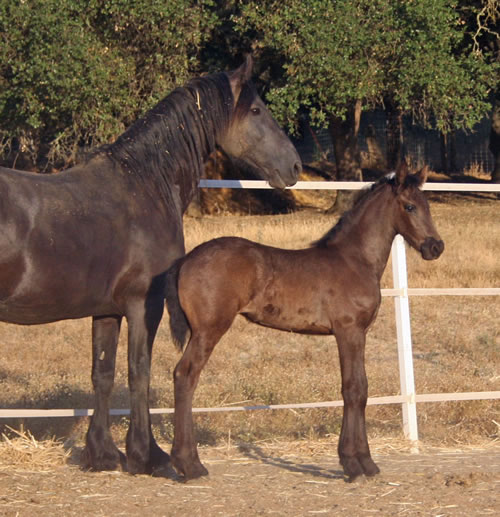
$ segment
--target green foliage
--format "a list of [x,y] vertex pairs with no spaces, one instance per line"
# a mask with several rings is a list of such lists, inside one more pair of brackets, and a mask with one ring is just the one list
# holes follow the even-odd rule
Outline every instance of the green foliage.
[[331,114],[342,117],[357,100],[361,100],[365,108],[383,104],[385,100],[394,101],[405,112],[410,112],[426,125],[433,116],[438,127],[445,131],[453,127],[472,127],[488,110],[487,95],[496,78],[494,66],[488,65],[463,46],[464,25],[450,0],[428,0],[395,2],[388,0],[316,0],[262,1],[246,2],[237,21],[240,32],[253,34],[256,47],[262,50],[270,49],[285,57],[284,71],[287,83],[273,86],[268,96],[280,121],[292,127],[297,123],[297,112],[301,107],[311,111],[313,122],[324,125]]
[[167,2],[139,0],[132,3],[125,0],[4,0],[0,5],[0,122],[0,140],[6,149],[14,140],[24,152],[30,153],[34,163],[40,154],[46,154],[49,162],[60,164],[74,159],[79,145],[98,145],[115,137],[142,112],[168,93],[170,89],[186,79],[195,68],[198,49],[215,21],[211,1],[192,2],[181,0]]
[[487,95],[497,81],[499,66],[488,46],[497,37],[490,8],[495,0],[422,0],[416,1],[368,0],[223,0],[201,0],[1,0],[0,13],[0,157],[15,147],[40,165],[40,157],[57,166],[74,161],[78,148],[97,145],[114,139],[130,123],[188,77],[207,71],[232,67],[240,62],[242,53],[254,49],[261,83],[266,86],[266,97],[279,121],[290,128],[297,127],[299,112],[308,111],[316,124],[326,125],[331,115],[344,117],[359,99],[364,109],[390,102],[425,123],[434,123],[443,130],[473,126],[488,110]]

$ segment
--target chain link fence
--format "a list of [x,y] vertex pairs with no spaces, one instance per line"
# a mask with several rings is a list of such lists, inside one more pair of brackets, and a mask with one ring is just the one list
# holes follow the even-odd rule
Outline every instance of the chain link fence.
[[[433,170],[448,173],[460,174],[472,168],[476,168],[490,174],[494,166],[494,158],[488,147],[491,124],[490,118],[485,118],[470,131],[455,131],[446,135],[435,129],[426,129],[414,123],[410,117],[403,117],[403,152],[407,159],[416,169],[426,164]],[[386,114],[382,109],[363,113],[360,126],[359,141],[363,168],[386,169],[387,143],[387,129]],[[304,163],[309,163],[323,159],[335,162],[332,142],[327,129],[310,129],[306,127],[302,137],[294,142]]]

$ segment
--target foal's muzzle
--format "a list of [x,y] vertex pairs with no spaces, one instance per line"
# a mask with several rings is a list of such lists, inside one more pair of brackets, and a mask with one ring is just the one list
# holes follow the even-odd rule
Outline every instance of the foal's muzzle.
[[444,241],[435,239],[432,237],[427,237],[423,243],[420,248],[421,256],[422,254],[423,259],[428,260],[433,260],[438,258],[442,253],[444,249]]

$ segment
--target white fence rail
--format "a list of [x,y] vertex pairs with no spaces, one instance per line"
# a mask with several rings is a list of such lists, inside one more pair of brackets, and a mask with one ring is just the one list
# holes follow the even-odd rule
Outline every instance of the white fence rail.
[[[409,288],[407,283],[406,256],[404,240],[399,234],[393,242],[392,251],[394,289],[382,289],[382,296],[391,296],[395,298],[397,337],[400,377],[401,395],[369,398],[368,405],[391,404],[401,404],[403,411],[403,425],[405,436],[412,441],[418,441],[418,432],[416,403],[429,402],[500,399],[500,391],[457,393],[418,394],[415,389],[411,335],[410,314],[408,296],[496,296],[500,295],[500,288],[491,287],[479,288]],[[235,411],[319,408],[338,407],[343,405],[343,401],[327,401],[323,402],[268,405],[230,406],[206,408],[193,408],[193,412],[222,412]],[[90,409],[0,409],[0,418],[67,417],[75,417],[90,416],[94,411]],[[428,183],[423,186],[426,191],[500,192],[500,185],[490,184]],[[300,181],[289,189],[320,190],[358,190],[370,185],[370,182],[328,182]],[[267,181],[213,180],[201,180],[199,186],[203,188],[226,188],[271,189]],[[164,414],[173,413],[174,408],[151,408],[151,414]],[[127,415],[131,412],[127,409],[111,409],[110,415]]]
[[[298,181],[295,185],[286,188],[292,190],[360,190],[372,184],[372,182],[344,181],[340,182],[334,181]],[[435,182],[424,184],[423,190],[430,191],[449,191],[472,192],[500,192],[500,184],[482,183],[475,184],[467,183],[445,183]],[[257,180],[214,180],[202,179],[198,185],[202,188],[232,188],[255,189],[270,189],[272,188],[267,181]]]

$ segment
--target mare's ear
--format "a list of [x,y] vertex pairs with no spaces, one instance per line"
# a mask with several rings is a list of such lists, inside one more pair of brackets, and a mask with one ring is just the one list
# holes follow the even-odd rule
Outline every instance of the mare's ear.
[[408,174],[408,167],[406,162],[407,161],[403,159],[396,169],[395,174],[396,178],[396,182],[398,186],[403,186],[405,182],[405,180]]
[[253,70],[253,58],[251,54],[248,54],[245,59],[245,61],[240,67],[235,70],[227,73],[235,102],[235,104],[239,96],[242,88],[244,84],[248,82],[251,78]]
[[415,176],[418,180],[418,186],[420,187],[426,182],[429,172],[429,168],[426,164],[422,169],[415,174]]

